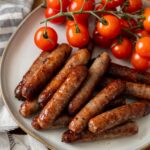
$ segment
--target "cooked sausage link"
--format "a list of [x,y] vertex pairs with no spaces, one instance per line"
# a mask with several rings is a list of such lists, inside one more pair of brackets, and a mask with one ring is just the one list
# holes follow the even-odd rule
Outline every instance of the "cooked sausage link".
[[22,89],[22,94],[26,99],[30,99],[34,97],[37,93],[41,91],[41,90],[47,83],[51,78],[54,73],[59,69],[68,57],[70,55],[71,51],[71,47],[69,45],[65,44],[60,44],[55,50],[51,52],[49,56],[46,60],[43,65],[39,67],[39,69],[35,71],[34,75],[29,78],[24,85]]
[[15,97],[19,100],[25,101],[24,100],[26,99],[22,96],[22,92],[23,82],[22,80],[17,86],[15,89]]
[[128,97],[129,96],[141,99],[145,99],[150,100],[150,85],[140,84],[138,83],[126,82],[126,88],[125,93]]
[[105,52],[101,54],[93,63],[89,70],[89,74],[87,79],[81,87],[79,91],[75,96],[70,103],[68,107],[68,110],[69,114],[73,115],[77,113],[83,106],[84,105],[85,105],[88,100],[90,100],[91,97],[96,86],[98,82],[104,74],[106,71],[108,67],[110,60],[109,55]]
[[105,107],[108,103],[114,99],[124,91],[125,86],[124,82],[120,81],[121,80],[116,80],[111,83],[101,91],[81,109],[81,110],[73,119],[69,125],[69,129],[73,131],[73,132],[80,133],[87,127],[88,123],[89,120],[96,115],[97,115],[102,112]]
[[116,78],[118,78],[129,81],[133,82],[140,83],[150,84],[150,73],[146,72],[139,72],[131,68],[124,66],[123,66],[113,63],[112,62],[109,68],[108,73],[112,78],[112,76]]
[[138,125],[134,122],[130,122],[132,121],[128,122],[124,124],[118,126],[108,130],[102,133],[94,133],[96,134],[89,132],[91,131],[83,131],[82,133],[78,134],[73,132],[69,130],[63,133],[62,137],[62,141],[67,143],[80,142],[84,142],[100,140],[107,139],[112,139],[120,137],[131,136],[136,134],[137,132],[138,134]]
[[136,119],[144,116],[150,113],[150,103],[146,102],[133,102],[135,103],[128,104],[114,109],[110,111],[105,112],[95,117],[90,120],[88,125],[89,129],[92,133],[103,132],[115,126],[125,122],[129,120]]
[[[59,116],[53,124],[54,125],[52,125],[48,128],[55,129],[63,128],[67,127],[70,122],[72,118],[73,117],[68,116],[70,115],[65,114],[60,116]],[[36,118],[35,116],[32,122],[32,127],[36,129],[37,130],[41,130],[42,129],[39,125],[37,121],[38,117],[37,115]]]
[[[126,85],[126,87],[124,93],[125,95],[131,97],[141,99],[145,99],[150,100],[150,85],[148,85],[137,83],[130,82],[124,81]],[[100,86],[104,87],[114,80],[115,79],[108,78],[104,78],[102,83],[99,83]]]
[[48,128],[52,125],[55,120],[61,113],[68,103],[69,101],[78,89],[86,77],[88,72],[87,68],[84,66],[78,66],[73,69],[72,70],[69,74],[67,78],[64,82],[56,92],[51,99],[44,108],[40,114],[38,118],[38,122],[42,129]]
[[19,99],[20,100],[24,100],[23,96],[22,95],[22,88],[26,81],[33,75],[36,70],[38,70],[38,69],[42,64],[43,66],[44,61],[47,59],[50,54],[49,52],[42,52],[39,56],[34,62],[30,68],[23,77],[19,84],[18,85],[15,90],[15,97]]
[[22,116],[25,117],[29,117],[38,111],[40,107],[38,103],[37,104],[37,99],[33,99],[35,100],[30,101],[32,100],[27,100],[23,103],[21,104],[20,109],[19,111]]
[[86,65],[88,62],[90,58],[90,54],[88,50],[86,49],[83,49],[79,50],[72,56],[61,70],[51,81],[41,93],[38,98],[38,101],[41,107],[44,107],[47,103],[48,101],[53,95],[56,91],[61,85],[67,77],[67,76],[71,70],[73,68],[79,65]]

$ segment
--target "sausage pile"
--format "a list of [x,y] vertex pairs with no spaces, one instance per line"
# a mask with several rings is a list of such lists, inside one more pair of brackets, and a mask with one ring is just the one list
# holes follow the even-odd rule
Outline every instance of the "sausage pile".
[[[71,56],[72,48],[67,44],[64,43],[57,46],[55,50],[51,52],[42,52],[38,58],[34,62],[15,89],[15,94],[16,98],[23,101],[18,112],[24,117],[30,117],[35,114],[37,114],[32,121],[32,126],[37,130],[53,128],[61,128],[68,127],[67,131],[62,134],[62,142],[70,143],[80,141],[80,142],[98,140],[112,138],[116,138],[126,136],[130,136],[138,133],[138,126],[134,120],[145,116],[150,113],[150,72],[141,73],[127,67],[112,63],[108,54],[104,52],[98,57],[91,61],[91,52],[86,48],[78,50]],[[129,103],[125,102],[127,97],[136,99],[136,102]]]

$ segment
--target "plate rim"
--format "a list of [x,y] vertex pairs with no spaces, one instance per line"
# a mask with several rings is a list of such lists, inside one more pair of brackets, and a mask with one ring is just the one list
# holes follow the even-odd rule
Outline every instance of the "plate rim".
[[[5,61],[6,54],[11,43],[13,39],[14,39],[18,32],[26,21],[37,11],[42,7],[43,3],[41,4],[28,14],[22,21],[19,25],[16,30],[10,38],[7,45],[3,51],[1,60],[0,71],[0,78],[1,86],[0,84],[1,96],[3,101],[6,107],[13,119],[17,124],[23,131],[31,136],[43,144],[48,148],[52,150],[59,150],[57,149],[52,145],[47,142],[42,138],[35,133],[34,133],[27,128],[18,120],[16,116],[12,111],[6,99],[6,97],[4,93],[4,91],[3,84],[4,86],[2,79],[3,81],[2,72],[4,67],[3,63],[4,65],[4,59]],[[145,144],[138,148],[138,150],[143,150],[149,146],[150,145],[150,141],[146,144]],[[150,2],[150,0],[148,0],[146,1]]]

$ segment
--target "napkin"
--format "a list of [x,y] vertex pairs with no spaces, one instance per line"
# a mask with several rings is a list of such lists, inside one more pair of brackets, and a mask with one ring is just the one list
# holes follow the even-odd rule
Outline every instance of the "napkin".
[[[9,39],[13,32],[15,32],[15,31],[17,27],[23,19],[31,10],[33,2],[33,0],[0,0],[0,55],[1,55],[8,42]],[[47,150],[47,148],[42,144],[30,136],[28,135],[18,135],[10,134],[6,131],[14,130],[12,129],[18,128],[17,124],[15,122],[12,118],[12,117],[9,113],[6,107],[5,107],[1,97],[1,92],[0,95],[0,142],[0,150]]]
[[6,46],[10,37],[12,34],[16,29],[16,28],[22,20],[31,10],[33,2],[33,0],[0,0],[0,55],[2,54],[3,50]]

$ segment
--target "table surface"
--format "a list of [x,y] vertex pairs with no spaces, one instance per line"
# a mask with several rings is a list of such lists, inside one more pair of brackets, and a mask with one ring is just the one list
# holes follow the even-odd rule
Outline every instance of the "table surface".
[[[8,132],[11,134],[27,134],[21,129],[19,128],[15,130]],[[33,6],[32,10],[33,9],[35,8],[40,4],[41,4],[43,0],[35,0]],[[146,149],[142,149],[145,150],[150,150],[150,146],[149,145]],[[1,62],[1,57],[0,60]]]

